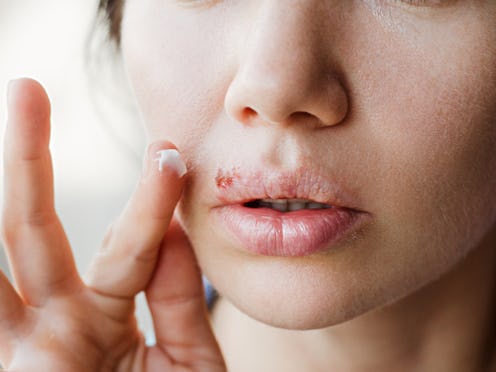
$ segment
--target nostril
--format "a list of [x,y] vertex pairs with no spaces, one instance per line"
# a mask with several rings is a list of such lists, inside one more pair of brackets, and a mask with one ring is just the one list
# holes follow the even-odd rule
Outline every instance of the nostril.
[[315,118],[315,116],[307,112],[302,111],[298,111],[291,114],[290,117],[291,118],[296,121],[300,121],[307,120],[310,118]]
[[243,120],[248,120],[248,121],[252,119],[253,117],[257,115],[256,111],[253,109],[249,107],[245,107],[242,111],[242,116]]

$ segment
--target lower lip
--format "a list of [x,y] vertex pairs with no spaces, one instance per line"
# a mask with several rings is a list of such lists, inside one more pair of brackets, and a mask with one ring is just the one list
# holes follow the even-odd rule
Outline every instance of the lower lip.
[[243,248],[253,253],[268,256],[279,256],[294,257],[310,255],[321,251],[330,249],[344,238],[352,233],[364,219],[367,214],[343,208],[337,208],[310,210],[302,210],[284,213],[267,208],[250,208],[240,205],[230,205],[216,208],[214,212],[222,228],[227,228],[231,235],[236,238]]

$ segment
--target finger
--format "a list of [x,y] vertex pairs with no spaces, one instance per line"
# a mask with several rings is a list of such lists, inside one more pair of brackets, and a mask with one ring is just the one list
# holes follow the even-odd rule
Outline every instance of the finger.
[[165,351],[172,358],[174,363],[183,364],[195,364],[199,370],[205,370],[206,366],[223,366],[223,361],[220,350],[216,341],[208,320],[208,311],[204,295],[201,275],[191,246],[186,236],[178,224],[174,222],[166,235],[154,275],[146,290],[146,296],[153,319],[157,343],[157,347]]
[[50,126],[49,120],[50,108],[48,97],[39,83],[29,79],[21,79],[10,83],[8,103],[9,114],[4,141],[4,206],[2,216],[2,234],[14,279],[21,295],[29,304],[38,305],[52,292],[71,288],[78,282],[76,269],[67,239],[54,207],[53,172],[49,148]]
[[[124,298],[131,298],[144,289],[152,274],[155,266],[160,244],[166,232],[176,205],[180,197],[184,180],[185,167],[177,151],[171,143],[166,141],[158,141],[149,146],[145,159],[144,174],[123,213],[112,226],[107,234],[102,247],[95,258],[86,277],[87,285],[98,293],[111,297]],[[166,154],[159,159],[160,154]]]

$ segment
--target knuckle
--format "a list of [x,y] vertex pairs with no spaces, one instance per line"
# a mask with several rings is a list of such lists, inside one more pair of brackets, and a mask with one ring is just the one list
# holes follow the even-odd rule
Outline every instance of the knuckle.
[[59,223],[58,216],[54,210],[40,209],[32,209],[27,211],[18,213],[12,213],[9,215],[6,214],[3,221],[4,229],[8,230],[17,228],[18,226],[35,227],[40,227],[51,226]]
[[128,264],[132,266],[137,264],[146,266],[156,262],[158,255],[158,251],[159,251],[157,246],[150,245],[150,243],[143,241],[138,241],[129,240],[125,241],[122,241],[111,249],[115,250],[114,251],[117,258]]
[[108,227],[104,237],[100,251],[100,253],[107,253],[117,259],[142,264],[148,264],[156,260],[158,253],[158,244],[153,244],[153,240],[143,234],[139,234],[139,232],[132,234],[124,225],[121,221],[117,220]]
[[30,227],[42,227],[51,226],[58,223],[58,217],[54,210],[39,209],[41,210],[33,210],[28,213],[20,220],[20,224]]
[[37,229],[49,229],[60,224],[57,214],[53,211],[48,211],[42,210],[36,211],[30,211],[30,212],[23,216],[8,216],[4,215],[3,219],[0,225],[0,237],[6,246],[12,246],[20,239],[26,237],[26,231]]
[[135,248],[133,253],[131,256],[134,262],[141,264],[147,265],[156,261],[158,256],[158,248],[156,247],[144,246],[146,247],[133,247]]

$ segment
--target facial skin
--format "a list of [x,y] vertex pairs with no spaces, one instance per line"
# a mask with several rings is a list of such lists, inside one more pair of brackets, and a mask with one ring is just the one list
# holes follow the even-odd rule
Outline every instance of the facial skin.
[[[487,240],[496,230],[496,27],[496,1],[425,1],[418,5],[392,0],[321,1],[317,0],[205,1],[174,1],[126,0],[122,28],[122,53],[143,116],[148,140],[168,139],[177,145],[189,164],[189,182],[179,209],[180,219],[192,242],[203,271],[220,293],[251,317],[276,326],[298,329],[318,328],[341,323],[406,296],[452,269],[470,252],[482,249],[481,242],[494,246],[494,240]],[[320,170],[351,193],[356,208],[368,212],[371,220],[354,235],[328,251],[306,257],[260,257],[239,247],[212,218],[216,189],[215,178],[219,169],[247,169],[255,167],[277,170],[308,168]]]

